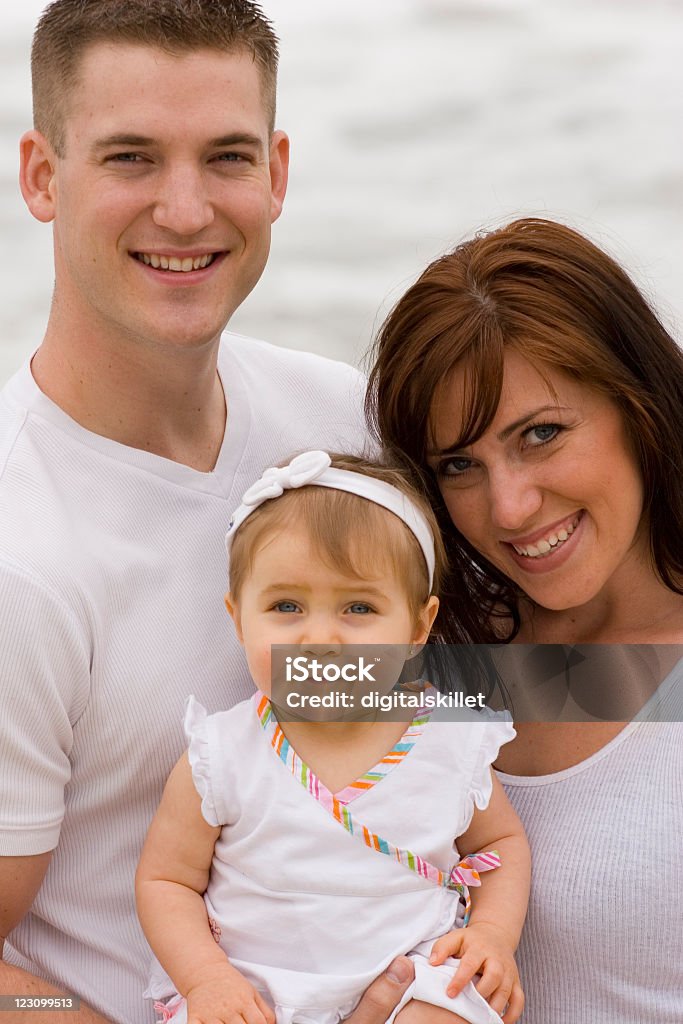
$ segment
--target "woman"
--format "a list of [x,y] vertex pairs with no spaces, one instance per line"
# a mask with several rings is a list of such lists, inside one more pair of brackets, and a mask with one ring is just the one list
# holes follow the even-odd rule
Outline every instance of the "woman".
[[[383,443],[417,471],[438,514],[451,561],[451,575],[437,625],[445,642],[571,645],[562,700],[539,679],[520,673],[518,691],[512,695],[518,734],[497,765],[531,841],[534,870],[532,900],[519,955],[526,997],[525,1024],[612,1024],[616,1021],[665,1024],[683,1019],[683,883],[678,846],[683,829],[683,664],[683,355],[626,274],[594,245],[569,228],[547,221],[527,218],[470,241],[433,263],[401,299],[380,331],[367,401]],[[552,720],[529,722],[535,700]],[[531,655],[518,662],[532,669]]]

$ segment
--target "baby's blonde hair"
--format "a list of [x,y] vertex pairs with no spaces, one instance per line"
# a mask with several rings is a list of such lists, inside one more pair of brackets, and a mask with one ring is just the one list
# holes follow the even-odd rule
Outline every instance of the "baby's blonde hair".
[[417,506],[429,524],[434,540],[436,565],[431,589],[425,558],[417,539],[405,523],[385,508],[358,495],[326,487],[308,486],[287,490],[281,497],[263,502],[237,530],[231,544],[230,569],[230,590],[232,602],[237,602],[246,578],[252,570],[256,554],[267,540],[300,524],[306,524],[313,549],[326,564],[350,576],[368,579],[376,577],[378,569],[391,571],[404,586],[410,609],[415,616],[437,590],[445,570],[446,556],[434,515],[428,503],[411,482],[406,472],[393,466],[356,456],[330,453],[331,467],[373,477],[397,488]]

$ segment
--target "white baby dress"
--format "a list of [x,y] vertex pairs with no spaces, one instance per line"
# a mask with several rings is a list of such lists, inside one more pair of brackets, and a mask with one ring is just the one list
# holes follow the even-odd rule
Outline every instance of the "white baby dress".
[[[470,983],[455,999],[444,993],[459,961],[451,960],[439,968],[427,964],[432,942],[455,926],[462,907],[458,894],[365,844],[361,827],[407,852],[448,874],[460,859],[453,840],[467,830],[475,807],[485,809],[492,790],[490,767],[502,745],[516,734],[509,720],[473,712],[467,721],[438,721],[425,715],[416,719],[390,753],[379,764],[338,794],[331,794],[297,756],[280,729],[268,700],[259,692],[250,700],[211,716],[190,697],[185,720],[193,778],[202,800],[202,814],[210,825],[223,827],[215,847],[205,902],[213,934],[233,963],[275,1009],[278,1024],[335,1024],[351,1013],[367,986],[399,955],[412,954],[417,976],[400,1005],[414,998],[446,1007],[474,1024],[500,1024],[500,1019]],[[157,963],[146,995],[158,1000],[177,996],[171,981]],[[186,1021],[184,1000],[173,998],[163,1016],[177,1024]],[[348,808],[353,817],[354,835],[341,824]]]

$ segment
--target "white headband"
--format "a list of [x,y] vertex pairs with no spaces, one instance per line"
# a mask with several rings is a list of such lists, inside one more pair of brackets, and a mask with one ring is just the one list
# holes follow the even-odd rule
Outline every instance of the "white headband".
[[231,518],[226,536],[226,547],[229,553],[232,539],[239,528],[254,510],[266,501],[281,496],[285,490],[312,485],[330,488],[354,494],[380,505],[401,519],[417,539],[423,553],[428,570],[430,591],[433,583],[435,564],[434,540],[431,529],[425,517],[408,496],[394,486],[374,477],[351,471],[332,468],[330,455],[317,449],[299,454],[287,466],[266,469],[261,478],[244,493],[241,504]]

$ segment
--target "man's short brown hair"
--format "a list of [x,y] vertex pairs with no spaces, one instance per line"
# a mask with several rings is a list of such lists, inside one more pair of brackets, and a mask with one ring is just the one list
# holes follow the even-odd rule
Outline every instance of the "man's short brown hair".
[[275,99],[278,56],[278,41],[271,24],[258,5],[248,0],[53,0],[42,14],[34,34],[31,61],[32,71],[34,127],[43,133],[59,156],[64,153],[68,95],[77,82],[81,61],[87,48],[101,42],[146,45],[177,56],[203,48],[221,51],[250,53],[260,71],[264,103],[272,132],[275,115]]

